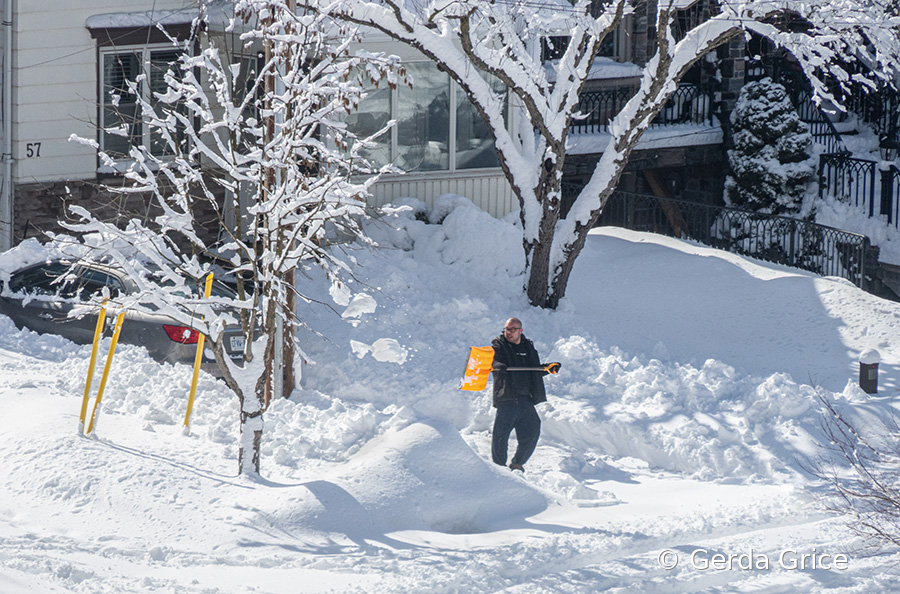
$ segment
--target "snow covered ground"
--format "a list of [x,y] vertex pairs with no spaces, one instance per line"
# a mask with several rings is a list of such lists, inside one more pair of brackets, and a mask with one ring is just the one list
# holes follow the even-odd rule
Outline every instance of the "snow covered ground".
[[[459,200],[444,200],[430,213],[435,225],[413,219],[415,202],[368,226],[379,249],[347,248],[355,259],[353,289],[364,292],[346,307],[302,304],[303,382],[289,400],[275,401],[266,413],[261,482],[237,478],[237,403],[222,383],[202,374],[189,437],[180,431],[190,379],[189,368],[157,365],[135,347],[119,347],[94,439],[76,432],[89,348],[18,329],[0,316],[0,486],[0,591],[5,594],[163,592],[181,593],[414,592],[894,592],[898,571],[893,554],[864,555],[844,519],[826,514],[816,498],[823,488],[802,470],[823,440],[817,388],[854,418],[878,418],[892,413],[900,387],[900,305],[865,294],[843,280],[824,278],[659,236],[606,228],[592,233],[573,273],[567,297],[556,312],[529,308],[522,294],[521,236],[509,221],[498,221]],[[543,436],[524,478],[489,462],[489,432],[492,419],[489,394],[457,390],[470,345],[488,345],[511,314],[520,318],[545,361],[562,361],[561,373],[546,379],[551,401],[541,407]],[[872,348],[881,352],[880,394],[869,397],[856,386],[859,352]],[[300,283],[309,295],[330,301],[324,280],[313,270]]]

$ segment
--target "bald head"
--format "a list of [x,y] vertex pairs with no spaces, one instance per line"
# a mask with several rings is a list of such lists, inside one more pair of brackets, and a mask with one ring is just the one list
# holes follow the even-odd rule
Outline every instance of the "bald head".
[[520,344],[522,333],[522,323],[518,318],[512,317],[506,321],[504,328],[504,337],[510,342],[514,344]]

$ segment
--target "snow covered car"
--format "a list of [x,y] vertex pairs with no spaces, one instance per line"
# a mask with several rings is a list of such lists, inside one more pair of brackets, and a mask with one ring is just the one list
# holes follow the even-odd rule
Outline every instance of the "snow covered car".
[[[136,292],[137,286],[122,270],[98,264],[79,264],[74,267],[66,261],[50,261],[25,267],[12,273],[8,281],[0,287],[0,313],[9,316],[19,328],[25,327],[36,332],[59,335],[80,344],[91,344],[95,331],[97,315],[70,317],[69,312],[77,305],[65,299],[41,299],[42,296],[73,298],[80,294],[83,301],[108,286],[111,297]],[[165,315],[133,311],[126,311],[119,339],[120,343],[143,346],[155,360],[162,362],[177,362],[193,364],[199,332]],[[227,354],[235,360],[240,359],[244,345],[244,338],[239,326],[225,330],[224,345]],[[204,348],[203,368],[211,373],[219,375],[211,349]],[[213,281],[213,294],[234,297],[234,291],[225,283]],[[111,333],[114,319],[111,312],[106,327],[107,336]]]

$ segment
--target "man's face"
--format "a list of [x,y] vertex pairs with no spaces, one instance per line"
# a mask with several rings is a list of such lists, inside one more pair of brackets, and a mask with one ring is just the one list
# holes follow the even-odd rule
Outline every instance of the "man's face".
[[520,342],[522,333],[522,327],[517,323],[508,321],[504,327],[504,335],[506,339],[510,342],[514,344],[518,344]]

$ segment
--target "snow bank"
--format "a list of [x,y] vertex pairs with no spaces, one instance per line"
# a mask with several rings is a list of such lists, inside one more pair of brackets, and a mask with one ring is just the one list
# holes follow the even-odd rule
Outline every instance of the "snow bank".
[[[181,433],[191,369],[154,363],[140,347],[119,346],[94,439],[75,435],[89,347],[17,329],[0,317],[0,386],[7,422],[0,429],[1,468],[2,591],[127,591],[138,584],[146,590],[232,592],[239,583],[267,592],[304,591],[585,591],[608,587],[641,592],[675,576],[690,590],[697,573],[659,573],[656,549],[696,545],[738,553],[751,546],[776,556],[778,546],[841,546],[846,536],[809,507],[803,461],[819,453],[819,393],[833,399],[850,419],[864,423],[890,414],[892,398],[870,397],[854,384],[860,354],[871,348],[880,352],[881,388],[889,396],[900,388],[900,306],[863,293],[848,283],[755,261],[674,239],[615,229],[601,229],[589,236],[564,300],[555,312],[532,308],[525,301],[520,229],[513,220],[495,220],[459,197],[447,196],[430,208],[412,199],[388,208],[384,218],[365,222],[378,247],[342,246],[353,259],[354,280],[334,296],[320,270],[306,269],[302,283],[312,301],[299,304],[302,383],[289,399],[273,400],[265,415],[260,482],[236,478],[238,404],[223,383],[201,372],[190,437]],[[491,390],[472,394],[458,389],[469,346],[486,345],[514,314],[545,360],[562,362],[560,374],[545,378],[550,401],[540,406],[543,436],[523,479],[490,462]],[[0,255],[0,271],[46,257],[36,243]],[[893,581],[867,581],[874,564],[859,565],[854,576],[880,593],[891,591]],[[810,589],[806,573],[774,576],[798,591]],[[715,574],[717,585],[754,582],[755,574]]]
[[[733,368],[711,359],[700,368],[632,357],[616,348],[607,353],[578,335],[557,342],[550,357],[565,361],[561,378],[562,390],[557,388],[551,411],[546,414],[544,434],[578,449],[603,452],[615,457],[632,456],[647,461],[652,466],[691,475],[703,479],[739,480],[782,479],[799,471],[797,454],[809,454],[809,448],[797,453],[798,443],[813,444],[818,422],[818,408],[813,387],[798,385],[783,374],[775,374],[765,379],[738,375]],[[790,432],[791,440],[783,439]]]
[[343,532],[357,540],[400,530],[430,530],[453,534],[480,533],[521,524],[523,518],[539,513],[548,506],[547,498],[504,469],[495,469],[481,461],[450,425],[432,422],[411,424],[400,429],[391,429],[368,443],[335,473],[305,484],[312,498],[302,504],[294,502],[292,511],[281,518],[284,524],[330,532]]

